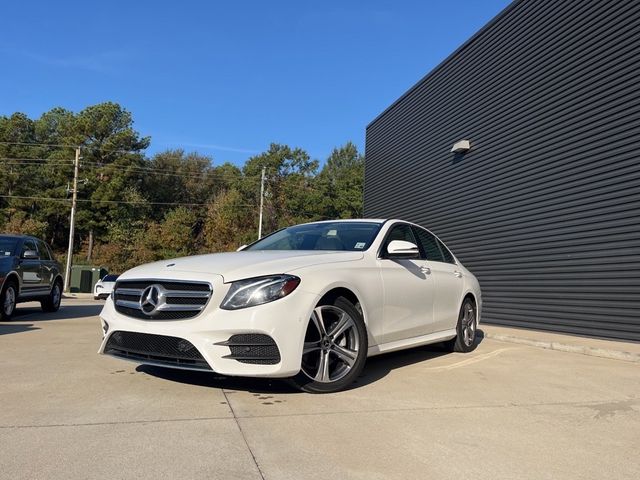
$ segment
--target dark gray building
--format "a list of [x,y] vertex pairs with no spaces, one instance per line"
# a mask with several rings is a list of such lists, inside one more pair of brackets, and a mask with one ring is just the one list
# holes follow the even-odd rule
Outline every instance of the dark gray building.
[[[589,1],[517,0],[368,125],[366,133],[365,210],[366,217],[398,217],[424,225],[434,231],[478,277],[483,290],[484,307],[483,322],[640,341],[640,3],[636,0],[595,0]],[[451,153],[453,144],[461,140],[471,141],[468,153]]]

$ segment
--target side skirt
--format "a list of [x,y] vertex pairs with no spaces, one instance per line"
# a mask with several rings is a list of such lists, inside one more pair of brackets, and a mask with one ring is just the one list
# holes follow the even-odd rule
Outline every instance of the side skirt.
[[435,343],[453,339],[457,334],[455,329],[450,329],[421,336],[404,339],[370,347],[368,349],[367,356],[370,357],[381,354],[409,348]]

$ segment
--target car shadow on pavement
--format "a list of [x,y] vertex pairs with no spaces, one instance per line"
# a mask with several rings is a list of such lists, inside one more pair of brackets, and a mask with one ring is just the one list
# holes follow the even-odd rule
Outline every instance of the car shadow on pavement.
[[20,324],[14,325],[6,323],[0,323],[0,335],[4,335],[16,333],[20,333],[33,330],[39,330],[39,327],[34,327],[33,324]]
[[[135,371],[167,380],[186,384],[219,389],[245,391],[251,393],[297,394],[302,393],[284,379],[251,378],[243,377],[228,377],[211,372],[200,372],[167,368],[145,365],[139,365]],[[434,359],[451,354],[442,343],[424,346],[390,353],[369,358],[362,373],[347,390],[355,389],[375,382],[383,378],[393,370]],[[478,329],[477,336],[477,345],[481,343],[484,337],[483,332]]]
[[246,391],[252,393],[273,393],[284,394],[301,393],[285,381],[277,379],[239,377],[231,377],[223,376],[213,372],[200,372],[159,367],[147,365],[141,365],[136,368],[136,371],[167,380],[186,384],[219,389]]
[[31,321],[39,321],[62,320],[97,316],[100,312],[103,306],[102,304],[76,305],[65,305],[63,304],[57,312],[45,312],[40,308],[36,306],[18,306],[15,311],[12,322],[18,322],[26,320]]

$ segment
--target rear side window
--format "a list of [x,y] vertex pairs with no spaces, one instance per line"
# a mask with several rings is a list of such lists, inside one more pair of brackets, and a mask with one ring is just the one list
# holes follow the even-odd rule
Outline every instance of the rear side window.
[[40,257],[43,260],[51,260],[50,254],[48,249],[46,245],[42,241],[38,241],[38,249]]
[[0,257],[13,255],[18,243],[18,241],[16,238],[0,236]]
[[441,249],[444,256],[444,261],[448,263],[455,264],[456,262],[454,257],[448,249],[442,242],[438,240],[438,243]]
[[421,249],[424,257],[428,260],[442,262],[446,261],[438,245],[438,241],[432,234],[420,228],[414,227],[414,231],[419,242],[419,246]]

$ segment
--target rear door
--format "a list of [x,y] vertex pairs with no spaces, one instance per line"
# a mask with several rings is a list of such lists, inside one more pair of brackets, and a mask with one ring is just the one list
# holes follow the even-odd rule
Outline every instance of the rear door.
[[433,321],[435,332],[455,328],[459,313],[463,284],[462,273],[453,256],[435,236],[426,230],[413,225],[414,234],[417,238],[426,262],[431,271],[434,283],[435,291],[433,314]]
[[39,257],[40,255],[41,273],[42,287],[49,289],[52,287],[53,276],[55,272],[55,263],[51,257],[48,249],[46,245],[42,241],[38,240],[37,242]]
[[434,288],[433,280],[423,259],[393,259],[385,258],[386,248],[389,242],[393,240],[404,240],[416,244],[416,240],[409,224],[399,223],[391,227],[382,245],[378,261],[383,281],[384,309],[384,333],[382,343],[390,342],[424,335],[433,331],[433,310]]

